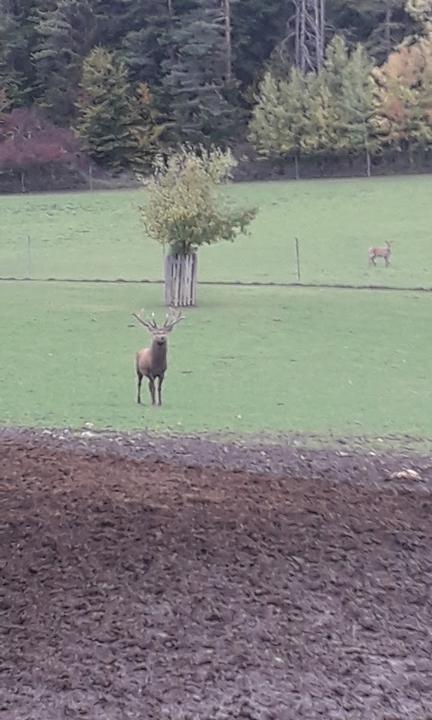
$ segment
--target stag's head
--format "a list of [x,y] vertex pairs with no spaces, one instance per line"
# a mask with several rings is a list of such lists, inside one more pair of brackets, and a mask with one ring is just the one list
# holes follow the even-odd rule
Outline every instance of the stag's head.
[[181,315],[181,311],[170,310],[167,314],[163,325],[158,326],[154,318],[154,312],[149,320],[142,317],[142,313],[137,314],[133,312],[133,315],[138,321],[141,324],[149,331],[153,338],[153,342],[158,346],[162,346],[166,345],[168,335],[172,330],[175,325],[185,318]]

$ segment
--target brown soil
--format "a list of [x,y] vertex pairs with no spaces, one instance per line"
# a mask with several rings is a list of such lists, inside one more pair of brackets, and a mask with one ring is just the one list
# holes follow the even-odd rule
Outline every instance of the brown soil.
[[123,438],[41,434],[8,430],[0,432],[0,718],[11,720],[60,720],[77,717],[92,720],[220,720],[232,718],[255,720],[358,720],[425,720],[432,717],[432,582],[431,469],[428,458],[410,458],[409,467],[419,470],[423,480],[388,481],[391,471],[407,466],[407,458],[284,448],[244,448],[191,439],[157,441],[145,436]]

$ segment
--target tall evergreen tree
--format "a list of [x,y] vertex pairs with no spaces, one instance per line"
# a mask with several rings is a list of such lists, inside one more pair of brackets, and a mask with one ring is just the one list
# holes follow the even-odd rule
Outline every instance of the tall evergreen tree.
[[252,91],[247,99],[252,102],[254,92],[257,88],[258,82],[262,77],[265,66],[268,61],[285,34],[286,23],[290,12],[289,3],[285,0],[236,0],[232,5],[233,64],[234,73],[239,82],[244,93],[251,87]]
[[47,6],[47,1],[38,4],[35,0],[0,0],[0,84],[6,91],[12,102],[16,105],[31,103],[34,84],[34,69],[31,56],[36,42],[35,25],[33,21],[34,14],[38,5],[42,7]]
[[173,31],[173,37],[176,47],[173,62],[167,60],[168,73],[164,80],[164,85],[171,98],[174,123],[177,136],[194,143],[213,143],[224,144],[232,133],[234,122],[234,110],[226,98],[233,89],[226,80],[224,17],[219,0],[196,0],[196,6],[182,17],[177,19]]
[[335,32],[344,36],[350,46],[354,46],[359,42],[364,44],[369,53],[379,62],[385,61],[389,54],[402,40],[413,24],[405,9],[405,0],[328,0],[327,7],[328,20]]
[[60,0],[54,9],[39,14],[39,22],[37,28],[39,44],[34,56],[37,74],[38,91],[41,106],[47,109],[52,118],[60,123],[68,124],[73,116],[76,98],[83,60],[92,48],[95,32],[95,22],[91,0]]
[[135,19],[129,24],[129,28],[122,39],[120,49],[121,56],[129,68],[131,79],[149,84],[152,88],[160,86],[162,78],[160,67],[170,59],[170,40],[171,18],[166,0],[150,0],[139,5],[142,16],[139,20]]
[[84,62],[80,96],[77,102],[78,114],[77,128],[86,143],[90,155],[99,163],[116,171],[131,167],[142,170],[156,150],[156,144],[162,128],[158,129],[151,109],[151,96],[145,86],[140,86],[136,95],[128,80],[126,67],[121,61],[117,61],[112,53],[102,48],[95,48]]

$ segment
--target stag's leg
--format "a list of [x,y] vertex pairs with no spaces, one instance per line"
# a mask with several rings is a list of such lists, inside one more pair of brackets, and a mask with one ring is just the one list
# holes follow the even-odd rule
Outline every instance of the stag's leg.
[[164,380],[163,376],[159,376],[158,381],[158,403],[160,407],[162,404],[162,388],[163,380]]
[[137,372],[138,381],[137,394],[137,403],[140,404],[141,404],[141,387],[143,376],[140,372]]
[[151,396],[152,401],[152,405],[155,405],[155,383],[153,378],[149,378],[149,388]]

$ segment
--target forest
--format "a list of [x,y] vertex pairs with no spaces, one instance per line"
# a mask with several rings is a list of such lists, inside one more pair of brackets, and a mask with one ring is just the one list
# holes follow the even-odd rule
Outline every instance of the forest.
[[299,178],[304,160],[361,162],[365,174],[371,174],[375,158],[403,155],[413,169],[427,164],[432,143],[432,0],[0,0],[0,176],[19,178],[23,191],[30,174],[45,171],[53,180],[58,169],[102,168],[111,173],[147,173],[156,154],[182,144],[228,147],[274,163],[290,162]]

